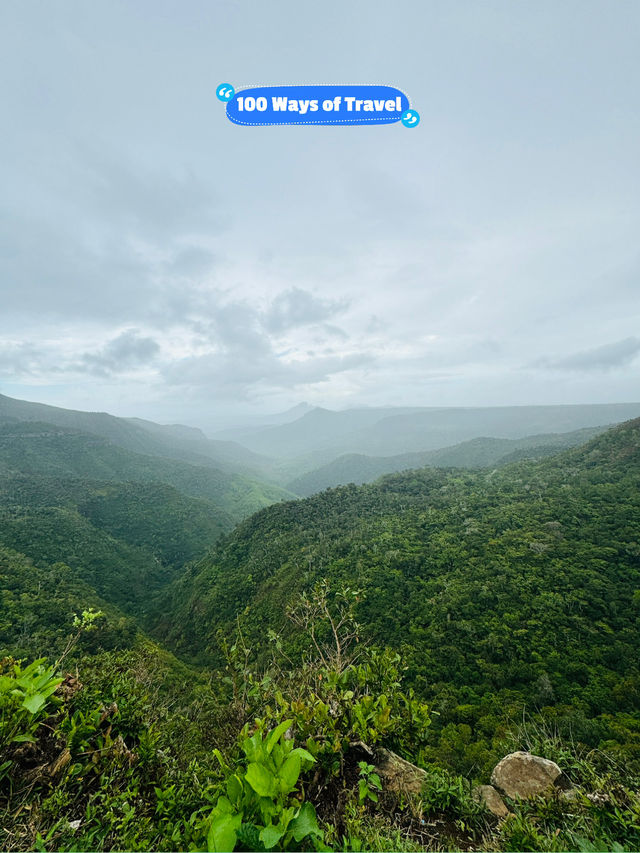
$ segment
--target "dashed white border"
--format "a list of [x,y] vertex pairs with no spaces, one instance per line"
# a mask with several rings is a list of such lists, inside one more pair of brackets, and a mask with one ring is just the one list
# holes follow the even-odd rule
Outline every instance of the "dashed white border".
[[246,122],[238,120],[229,115],[227,108],[231,100],[240,92],[252,89],[261,88],[265,89],[272,88],[311,86],[319,87],[354,86],[385,86],[401,93],[407,100],[411,110],[411,100],[407,93],[395,86],[385,83],[298,83],[258,84],[244,85],[234,89],[234,95],[226,104],[225,111],[227,117],[231,123],[244,126],[283,126],[310,125],[329,126],[349,123],[362,125],[368,123],[394,124],[401,120],[401,115],[396,118],[384,117],[377,117],[353,119],[339,119],[332,121],[310,120],[290,122]]

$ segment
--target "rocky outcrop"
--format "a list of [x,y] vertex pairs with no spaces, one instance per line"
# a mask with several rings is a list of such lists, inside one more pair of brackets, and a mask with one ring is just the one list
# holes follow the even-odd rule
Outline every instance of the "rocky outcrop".
[[376,750],[376,769],[386,790],[398,793],[420,793],[427,776],[424,770],[409,762],[392,752],[383,748]]
[[555,787],[559,787],[563,789],[570,787],[560,768],[555,762],[526,752],[518,751],[505,756],[495,767],[491,776],[491,784],[507,797],[524,799],[548,792]]
[[484,804],[489,811],[498,818],[504,818],[511,814],[505,804],[497,790],[491,785],[480,785],[474,791],[474,795],[475,799]]

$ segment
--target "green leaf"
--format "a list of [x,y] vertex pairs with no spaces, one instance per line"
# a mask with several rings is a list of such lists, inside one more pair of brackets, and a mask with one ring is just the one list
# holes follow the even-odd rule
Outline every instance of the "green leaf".
[[227,797],[223,796],[219,796],[213,811],[213,817],[216,818],[228,814],[233,814],[234,810],[232,805],[230,801]]
[[264,752],[264,747],[261,734],[260,732],[256,732],[251,738],[246,738],[243,743],[243,750],[248,761],[253,762],[258,762],[263,758]]
[[253,762],[248,765],[245,778],[254,791],[260,796],[271,797],[275,795],[276,791],[275,777],[267,768],[260,764]]
[[307,836],[312,835],[322,838],[323,834],[318,825],[315,810],[311,803],[305,802],[302,806],[296,818],[290,823],[290,829],[292,830],[294,841],[299,842]]
[[276,846],[276,845],[283,835],[282,830],[272,825],[266,826],[268,827],[263,828],[259,835],[260,839],[267,850],[271,849]]
[[37,693],[25,697],[23,701],[22,706],[27,709],[30,713],[34,715],[44,706],[46,699],[41,693]]
[[291,752],[290,756],[296,755],[303,759],[308,761],[315,764],[316,760],[312,754],[305,749],[300,747],[298,747]]
[[287,759],[279,772],[281,790],[285,793],[288,793],[294,789],[298,780],[300,774],[301,764],[300,757],[292,752]]
[[36,743],[36,738],[31,734],[21,734],[16,736],[12,738],[12,742],[19,743],[25,742]]
[[222,754],[218,748],[213,748],[213,754],[217,759],[220,765],[223,770],[228,771],[229,767]]
[[277,726],[270,734],[267,743],[267,754],[271,754],[272,751],[275,744],[285,732],[289,729],[293,722],[293,720],[286,720]]
[[242,795],[243,788],[241,780],[234,774],[228,778],[226,788],[228,797],[231,802],[238,803]]
[[223,814],[212,821],[207,838],[208,851],[211,853],[231,853],[234,849],[237,838],[237,833],[242,821],[242,815]]

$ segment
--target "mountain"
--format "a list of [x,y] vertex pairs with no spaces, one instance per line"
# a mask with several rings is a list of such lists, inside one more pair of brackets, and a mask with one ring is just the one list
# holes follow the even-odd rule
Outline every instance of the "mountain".
[[63,428],[101,436],[113,444],[133,452],[182,460],[202,466],[216,467],[222,470],[260,475],[261,466],[267,462],[240,445],[232,442],[216,441],[209,440],[200,430],[180,425],[165,426],[137,418],[121,418],[105,413],[98,413],[70,410],[43,404],[18,400],[0,394],[0,419],[24,422],[43,422]]
[[[144,427],[107,415],[93,416],[0,398],[4,415],[0,417],[0,546],[20,552],[39,566],[65,563],[74,577],[96,595],[143,620],[152,607],[153,597],[182,570],[183,564],[200,557],[239,520],[274,501],[291,496],[278,487],[213,467],[211,458],[199,466],[149,452],[164,449],[165,442],[154,442],[153,433],[173,435],[176,441],[202,443],[200,436],[187,428],[152,425]],[[32,419],[43,411],[57,419],[56,425]],[[79,422],[102,431],[113,439],[78,429]],[[145,453],[126,450],[126,445],[145,446]],[[149,434],[149,442],[138,440]]]
[[346,454],[319,468],[291,480],[286,487],[289,491],[304,497],[330,487],[352,483],[357,485],[373,481],[385,474],[424,466],[474,468],[507,463],[518,459],[539,458],[560,452],[565,449],[584,443],[605,429],[604,427],[593,427],[562,434],[552,433],[530,436],[520,439],[478,438],[449,447],[436,450],[392,456],[373,457],[360,454]]
[[223,441],[227,440],[237,441],[239,437],[261,431],[266,427],[286,424],[295,421],[316,408],[305,402],[301,402],[285,411],[271,414],[267,414],[253,417],[246,422],[219,429],[214,433],[214,438]]
[[290,497],[289,493],[270,483],[256,481],[242,474],[219,470],[208,464],[196,465],[170,458],[143,453],[133,452],[95,434],[35,421],[15,421],[0,418],[0,473],[15,473],[70,478],[126,482],[167,483],[188,496],[207,499],[218,512],[221,529],[229,529],[233,523],[274,501]]
[[548,459],[516,463],[488,471],[447,471],[431,468],[390,475],[371,485],[339,487],[300,501],[272,505],[239,525],[212,554],[190,568],[170,590],[175,611],[163,619],[158,630],[179,653],[206,663],[218,661],[216,632],[230,633],[239,618],[245,644],[266,661],[270,652],[270,638],[278,634],[291,662],[309,651],[308,640],[285,615],[297,596],[323,581],[334,591],[346,584],[357,596],[357,613],[363,640],[392,647],[401,655],[407,678],[440,715],[433,757],[449,748],[447,737],[461,737],[461,755],[490,749],[488,729],[497,725],[501,708],[517,715],[526,707],[553,706],[555,715],[569,715],[575,732],[594,745],[610,715],[637,712],[640,695],[640,673],[637,660],[640,576],[640,418],[611,429],[587,443]]
[[317,455],[300,461],[299,470],[289,478],[306,472],[342,454],[393,455],[438,449],[483,436],[499,438],[522,438],[538,433],[565,432],[617,423],[640,416],[640,403],[617,404],[554,406],[515,406],[484,408],[376,408],[339,411],[316,408],[291,423],[269,427],[236,435],[242,444],[255,453],[283,459]]

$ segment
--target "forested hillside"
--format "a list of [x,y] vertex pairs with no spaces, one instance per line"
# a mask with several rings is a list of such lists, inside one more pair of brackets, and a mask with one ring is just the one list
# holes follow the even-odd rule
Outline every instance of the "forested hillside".
[[220,514],[222,527],[226,527],[274,501],[291,496],[279,487],[260,480],[256,481],[237,471],[233,473],[212,467],[211,462],[205,465],[197,465],[154,454],[149,450],[139,453],[128,450],[98,435],[78,430],[35,421],[22,422],[0,418],[0,473],[51,476],[67,478],[126,482],[165,483],[192,497],[207,498]]
[[11,398],[0,394],[0,419],[16,422],[38,422],[54,425],[68,431],[79,431],[104,438],[112,444],[130,451],[181,460],[197,465],[209,466],[233,472],[241,471],[250,475],[258,472],[264,460],[235,442],[209,440],[200,430],[180,425],[162,425],[136,418],[119,418],[104,412],[88,412],[72,410]]
[[324,579],[332,586],[346,583],[359,590],[357,610],[363,638],[400,651],[410,684],[439,711],[439,741],[430,754],[464,770],[490,760],[492,736],[505,714],[517,717],[525,709],[550,707],[549,713],[593,746],[610,738],[640,750],[637,723],[624,715],[637,713],[640,691],[637,649],[640,599],[640,420],[613,429],[581,447],[542,461],[513,464],[497,470],[474,472],[427,469],[389,476],[372,485],[341,487],[304,500],[271,506],[240,525],[213,555],[188,571],[171,590],[178,609],[162,625],[162,633],[175,649],[196,661],[220,662],[216,634],[230,632],[239,617],[248,645],[267,659],[270,631],[283,632],[288,653],[298,660],[309,641],[296,631],[285,615],[293,596]]
[[582,444],[606,429],[605,427],[592,427],[565,433],[552,433],[530,436],[521,439],[477,438],[452,446],[424,452],[375,457],[361,454],[345,454],[327,464],[298,477],[288,483],[287,488],[294,493],[304,497],[330,487],[352,483],[358,485],[376,480],[385,474],[428,466],[441,467],[477,468],[506,463],[519,459],[540,458],[558,453],[565,449]]
[[[56,424],[0,417],[0,544],[25,554],[39,565],[64,562],[78,580],[84,581],[93,592],[144,620],[156,593],[180,572],[186,563],[201,556],[240,519],[288,494],[278,487],[256,481],[243,474],[218,470],[209,463],[200,466],[146,452],[137,454],[99,435]],[[128,436],[126,423],[106,415],[85,418],[92,425],[97,421]],[[13,415],[32,415],[31,403],[24,409],[10,402]],[[53,409],[62,420],[76,414]]]
[[[640,596],[640,421],[632,421],[551,458],[474,471],[425,468],[266,507],[226,533],[211,554],[189,566],[190,556],[212,544],[222,517],[207,498],[189,497],[169,484],[146,481],[144,464],[97,438],[39,425],[6,431],[0,496],[0,845],[10,850],[143,849],[194,850],[501,850],[634,849],[639,844],[637,787],[640,776],[640,678],[637,649]],[[559,762],[564,786],[527,801],[505,795],[500,820],[478,800],[476,784],[486,782],[499,758],[523,748]],[[154,632],[183,658],[182,662],[142,634],[153,622]],[[140,482],[118,480],[125,470],[136,470]],[[413,782],[410,791],[397,784],[403,773]]]

